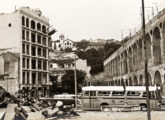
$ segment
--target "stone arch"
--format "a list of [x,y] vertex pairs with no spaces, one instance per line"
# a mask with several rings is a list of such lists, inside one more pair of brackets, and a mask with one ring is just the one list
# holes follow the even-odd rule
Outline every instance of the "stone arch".
[[123,56],[123,52],[121,55],[121,65],[120,63],[121,67],[121,74],[122,76],[124,72],[123,71],[123,65],[124,67],[123,62],[124,57]]
[[37,30],[39,30],[40,32],[41,28],[41,24],[39,23],[37,23]]
[[148,80],[149,86],[152,86],[152,80],[151,75],[152,74],[148,73]]
[[138,81],[136,76],[134,76],[134,80],[133,84],[134,86],[138,86]]
[[29,27],[29,18],[26,18],[26,27]]
[[133,46],[133,60],[134,70],[138,69],[137,68],[137,45],[136,42]]
[[42,25],[42,32],[45,33],[46,33],[46,26],[44,25]]
[[119,84],[120,82],[119,86],[123,85],[121,84],[121,80],[119,80]]
[[128,86],[129,84],[127,78],[125,81],[125,86]]
[[131,46],[128,51],[129,61],[129,69],[131,73],[132,71],[132,51]]
[[162,84],[160,71],[159,73],[158,69],[155,73],[154,78],[154,84],[159,85],[161,86]]
[[120,86],[120,80],[117,80],[117,86]]
[[129,79],[129,86],[133,86],[133,83],[131,77]]
[[128,72],[127,59],[127,51],[124,51],[124,74],[127,74]]
[[151,39],[149,34],[147,34],[146,37],[146,47],[147,51],[146,49],[147,53],[147,58],[150,59],[151,57]]
[[162,63],[161,60],[161,49],[160,42],[161,38],[160,31],[158,27],[156,27],[153,32],[153,53],[154,61],[154,65],[158,65]]
[[143,67],[142,66],[142,48],[143,50],[142,45],[142,40],[141,38],[138,42],[138,52],[139,60],[138,58],[139,68]]
[[31,20],[31,28],[34,29],[35,29],[35,21],[33,20]]
[[143,86],[143,75],[140,75],[139,80],[139,86]]
[[123,79],[121,79],[121,86],[124,86],[125,84]]

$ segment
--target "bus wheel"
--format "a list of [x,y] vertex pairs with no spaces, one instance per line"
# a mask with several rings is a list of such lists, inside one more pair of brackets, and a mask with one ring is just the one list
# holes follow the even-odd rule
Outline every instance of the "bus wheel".
[[147,105],[144,103],[143,103],[139,105],[140,107],[141,112],[142,111],[146,111],[147,109]]
[[100,106],[101,111],[112,111],[110,109],[112,108],[108,107],[110,105],[107,103],[102,103]]

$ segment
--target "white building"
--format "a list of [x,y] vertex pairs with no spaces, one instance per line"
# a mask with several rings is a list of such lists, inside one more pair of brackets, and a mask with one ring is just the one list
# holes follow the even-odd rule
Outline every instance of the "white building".
[[49,46],[51,41],[50,42],[50,38],[48,35],[48,28],[50,27],[48,18],[42,16],[42,12],[40,10],[36,9],[31,9],[27,7],[21,7],[21,8],[17,10],[12,13],[0,14],[0,48],[3,49],[7,49],[6,48],[10,49],[10,52],[18,53],[20,57],[19,75],[18,80],[19,86],[18,84],[19,89],[28,89],[32,92],[31,93],[32,96],[36,95],[37,91],[38,91],[43,95],[47,95],[47,91],[49,90],[51,83],[49,80],[48,57],[49,49],[52,46]]
[[65,37],[62,33],[59,37],[59,40],[54,41],[52,44],[53,49],[58,50],[64,50],[68,48],[72,49],[70,50],[75,50],[75,45],[73,41],[69,39],[65,39]]

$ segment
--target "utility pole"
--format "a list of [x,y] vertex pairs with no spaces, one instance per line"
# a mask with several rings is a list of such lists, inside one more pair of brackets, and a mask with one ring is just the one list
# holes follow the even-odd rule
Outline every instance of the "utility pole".
[[150,102],[149,93],[149,89],[148,74],[148,67],[147,52],[146,46],[145,31],[145,12],[144,8],[145,10],[144,5],[144,0],[142,0],[142,26],[143,34],[144,48],[144,66],[145,64],[144,68],[145,66],[144,70],[145,82],[146,87],[146,91],[147,97],[146,96],[147,108],[147,119],[150,120],[151,120],[150,107]]
[[76,54],[74,53],[75,54],[74,57],[74,72],[75,84],[75,105],[77,111],[77,81],[76,68]]

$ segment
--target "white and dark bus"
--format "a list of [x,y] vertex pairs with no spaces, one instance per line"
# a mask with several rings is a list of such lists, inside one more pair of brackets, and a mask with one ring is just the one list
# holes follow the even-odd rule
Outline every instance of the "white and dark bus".
[[[82,88],[82,94],[79,98],[81,102],[81,106],[83,109],[90,110],[99,110],[103,107],[101,106],[118,105],[124,105],[126,104],[132,106],[147,107],[146,102],[146,87],[144,86],[124,86],[126,87],[120,86],[88,86]],[[154,109],[158,107],[157,91],[160,90],[160,87],[153,86],[149,86],[150,100],[150,105],[152,109]]]

